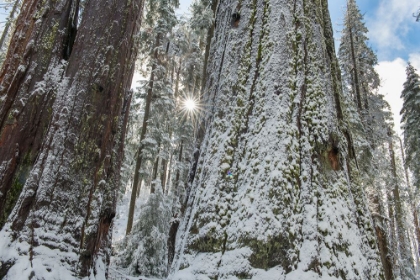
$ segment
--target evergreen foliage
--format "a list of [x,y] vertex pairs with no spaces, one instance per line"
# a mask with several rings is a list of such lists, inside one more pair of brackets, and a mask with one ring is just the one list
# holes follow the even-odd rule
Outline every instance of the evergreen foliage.
[[359,112],[364,118],[364,110],[369,109],[369,96],[371,92],[379,87],[380,80],[378,75],[374,68],[377,63],[377,57],[367,43],[368,39],[367,34],[368,30],[363,21],[363,17],[358,8],[355,0],[347,0],[347,8],[344,21],[344,28],[342,32],[341,42],[339,50],[339,58],[342,71],[344,87],[348,90],[353,99],[357,105]]
[[[116,245],[117,249],[120,250],[119,254],[116,260],[116,265],[121,268],[125,269],[128,274],[136,276],[143,275],[143,276],[166,277],[167,273],[167,245],[166,241],[168,237],[171,216],[170,202],[160,190],[149,196],[147,202],[138,209],[139,213],[138,222],[134,225],[132,234],[127,236],[121,243]],[[153,184],[158,184],[161,182],[153,182]]]
[[[0,101],[10,101],[12,112],[34,107],[24,114],[26,123],[31,123],[33,115],[42,116],[35,129],[26,126],[19,115],[3,114],[5,126],[1,130],[0,154],[4,153],[0,168],[1,173],[14,163],[20,164],[6,190],[7,199],[0,212],[0,258],[0,278],[18,276],[23,266],[25,278],[70,279],[74,277],[120,279],[115,273],[163,279],[279,279],[416,280],[414,254],[418,265],[420,242],[417,208],[420,168],[418,161],[420,145],[420,77],[410,63],[407,68],[407,80],[404,84],[402,118],[406,156],[397,148],[389,105],[378,91],[380,80],[376,70],[377,56],[369,46],[366,25],[355,0],[348,0],[337,60],[327,0],[311,1],[244,0],[235,1],[194,0],[190,8],[192,18],[177,18],[175,12],[180,0],[108,1],[104,7],[98,1],[76,0],[44,1],[26,0],[20,33],[15,43],[23,53],[8,55],[13,71],[6,71],[1,90],[9,92]],[[124,219],[129,212],[126,235],[119,234],[115,243],[111,274],[107,270],[110,252],[110,230],[114,216]],[[4,0],[14,6],[0,40],[0,64],[21,0]],[[129,88],[135,58],[142,77],[139,87],[134,91]],[[71,62],[67,44],[76,42],[74,31],[80,32],[80,51]],[[46,131],[46,139],[25,141],[26,131]],[[102,9],[114,23],[101,30],[107,19],[94,16]],[[24,38],[32,32],[36,35],[36,52],[33,43]],[[101,36],[89,37],[91,24]],[[15,129],[22,137],[16,139],[7,134]],[[33,65],[22,72],[21,60]],[[410,186],[408,168],[412,175],[415,191]],[[88,26],[80,27],[82,15]],[[196,108],[185,108],[192,101]],[[86,39],[90,48],[82,48]],[[114,213],[117,197],[120,204]]]
[[[191,22],[176,18],[173,12],[177,1],[148,1],[146,5],[145,23],[140,31],[140,58],[138,62],[143,75],[149,77],[135,93],[134,104],[132,108],[127,141],[128,146],[126,160],[126,187],[130,182],[129,170],[137,172],[145,189],[149,191],[147,202],[136,206],[135,210],[137,215],[133,215],[134,225],[131,232],[124,240],[116,245],[116,250],[121,253],[116,256],[117,264],[124,268],[128,274],[165,277],[172,258],[168,260],[168,250],[175,246],[169,243],[176,236],[169,236],[170,226],[179,222],[181,203],[187,196],[185,187],[189,168],[189,156],[192,152],[195,139],[194,130],[202,108],[199,101],[200,96],[204,52],[203,29],[191,28]],[[164,212],[154,213],[156,219],[151,219],[150,211],[161,211],[153,208],[158,204],[152,203],[157,197],[164,201]],[[184,107],[187,100],[195,100],[197,108],[190,111]],[[137,171],[133,169],[135,159],[141,161],[141,168]],[[136,199],[140,190],[131,197]],[[142,126],[147,125],[147,130]],[[134,245],[139,242],[140,246]],[[144,132],[144,136],[139,135]]]
[[355,0],[348,0],[341,40],[339,51],[339,59],[342,72],[345,109],[345,114],[351,134],[352,144],[357,162],[355,180],[364,186],[376,231],[376,238],[380,251],[386,279],[401,275],[404,279],[415,279],[414,273],[413,262],[411,257],[407,215],[409,206],[405,207],[409,189],[406,182],[400,179],[404,176],[397,168],[393,133],[392,128],[392,116],[389,105],[382,96],[376,92],[379,86],[379,76],[374,68],[377,63],[376,55],[368,45],[367,30]]
[[[334,278],[349,279],[382,279],[373,232],[360,185],[350,179],[347,145],[338,111],[340,106],[339,93],[331,86],[339,83],[336,70],[331,70],[335,60],[329,21],[325,16],[326,0],[319,3],[307,1],[294,5],[280,5],[275,1],[240,1],[236,7],[221,0],[217,9],[216,24],[210,52],[204,100],[210,107],[206,120],[206,133],[200,149],[197,171],[192,187],[187,210],[180,226],[178,253],[170,279],[310,279]],[[233,11],[241,13],[240,22],[235,26],[230,25]],[[347,265],[345,255],[357,264]],[[330,54],[331,60],[325,59],[325,53]]]
[[409,64],[406,69],[407,78],[401,96],[403,100],[403,107],[401,111],[402,119],[402,127],[404,131],[404,142],[406,157],[406,161],[405,163],[409,168],[413,174],[413,183],[417,191],[420,187],[420,161],[419,163],[420,152],[420,79],[419,75],[411,64]]

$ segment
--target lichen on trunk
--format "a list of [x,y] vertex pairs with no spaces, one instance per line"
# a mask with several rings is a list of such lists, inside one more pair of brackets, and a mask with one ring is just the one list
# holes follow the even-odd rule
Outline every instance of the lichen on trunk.
[[[89,1],[85,3],[82,20],[77,19],[78,0],[47,1],[27,0],[18,22],[18,26],[5,64],[0,75],[4,99],[1,110],[3,120],[8,120],[10,114],[21,108],[17,115],[12,115],[14,123],[2,121],[2,139],[8,140],[1,143],[0,158],[5,176],[1,177],[2,188],[12,189],[10,201],[17,197],[14,207],[7,207],[8,213],[2,212],[2,217],[9,216],[1,234],[5,241],[23,247],[19,253],[0,249],[0,262],[10,264],[4,274],[11,277],[25,268],[23,277],[58,279],[68,277],[105,276],[110,254],[110,227],[115,214],[116,200],[122,156],[122,147],[131,93],[130,89],[136,56],[135,35],[138,31],[142,5],[142,1]],[[77,35],[69,34],[69,21],[72,28],[77,21]],[[13,166],[5,164],[10,157],[18,163]],[[6,148],[14,152],[7,154]]]
[[[333,277],[340,279],[382,279],[375,241],[370,237],[373,230],[368,213],[364,213],[359,203],[363,197],[363,191],[351,181],[349,166],[351,150],[343,116],[340,75],[335,54],[327,1],[279,0],[244,0],[240,1],[222,1],[218,4],[214,34],[210,51],[204,100],[210,109],[206,117],[207,126],[183,222],[179,226],[178,250],[170,279],[182,279],[187,276],[215,279],[264,279],[275,274],[277,279],[295,279]],[[232,27],[232,13],[240,13],[240,21]],[[348,257],[355,261],[351,266],[347,261]],[[206,259],[206,266],[199,265]]]

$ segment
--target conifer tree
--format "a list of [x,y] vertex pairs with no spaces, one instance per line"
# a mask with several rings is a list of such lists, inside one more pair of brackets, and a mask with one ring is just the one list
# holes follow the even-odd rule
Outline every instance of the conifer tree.
[[5,55],[7,48],[7,42],[15,22],[17,14],[21,4],[21,0],[17,0],[11,1],[10,0],[3,3],[0,4],[1,9],[6,7],[11,8],[10,11],[9,15],[6,19],[5,25],[1,34],[0,39],[0,66],[3,62],[5,57]]
[[[395,156],[390,107],[382,95],[376,93],[379,85],[379,77],[374,68],[377,62],[377,57],[368,45],[367,30],[363,21],[363,17],[358,8],[355,0],[348,0],[339,52],[339,58],[342,71],[345,99],[348,105],[346,109],[347,118],[352,135],[359,176],[355,179],[364,186],[369,198],[369,205],[374,214],[373,219],[379,248],[386,279],[393,279],[398,275],[410,279],[414,279],[412,258],[410,256],[410,242],[408,238],[408,230],[404,204],[404,196],[400,194],[403,185],[397,173],[397,168]],[[388,158],[388,165],[384,164],[384,158]],[[349,103],[349,99],[353,99],[353,105]],[[382,177],[387,179],[385,185]],[[387,215],[392,222],[388,223]]]
[[68,279],[90,277],[105,278],[106,268],[110,255],[110,227],[115,214],[115,206],[130,97],[130,87],[134,69],[134,60],[136,56],[135,35],[138,30],[143,1],[89,1],[82,7],[83,1],[62,0],[54,1],[25,0],[0,74],[0,193],[0,221],[2,246],[0,250],[0,278],[11,279]]
[[375,54],[367,44],[367,29],[363,21],[363,17],[358,8],[355,0],[348,0],[341,40],[339,52],[340,63],[342,71],[344,87],[348,88],[357,106],[359,112],[364,118],[364,111],[368,109],[369,105],[369,96],[371,91],[379,86],[379,76],[373,67],[377,64],[377,59]]
[[338,65],[336,61],[327,1],[279,1],[245,0],[240,2],[218,1],[214,33],[208,61],[204,100],[209,108],[206,119],[207,126],[185,216],[180,226],[177,255],[174,261],[172,279],[200,278],[297,279],[383,279],[369,212],[364,205],[364,192],[353,180],[352,162],[343,113]]
[[410,63],[406,69],[407,78],[401,96],[403,100],[403,106],[401,111],[402,119],[402,125],[404,137],[404,145],[406,157],[406,161],[405,163],[409,168],[413,175],[413,184],[417,191],[420,187],[420,165],[419,161],[420,151],[420,130],[419,126],[420,120],[420,78],[415,69]]
[[141,43],[140,50],[148,64],[148,69],[149,79],[146,88],[145,104],[142,129],[141,130],[139,146],[136,155],[136,164],[135,168],[127,223],[126,234],[130,234],[133,224],[135,207],[135,203],[139,186],[141,182],[141,172],[144,159],[144,143],[148,130],[148,124],[150,119],[152,99],[167,96],[171,93],[171,88],[168,84],[167,68],[165,67],[168,42],[166,36],[170,32],[177,22],[173,9],[179,5],[178,0],[163,0],[153,1],[151,0],[146,2],[146,13],[144,22],[145,26],[140,34]]
[[[404,161],[405,167],[411,171],[412,177],[412,184],[413,192],[411,196],[412,201],[411,202],[413,214],[415,235],[417,240],[417,247],[415,251],[416,256],[420,256],[420,231],[418,213],[418,197],[420,182],[420,165],[418,160],[420,143],[419,136],[420,138],[420,131],[418,127],[420,120],[420,111],[419,107],[420,101],[420,78],[414,67],[409,63],[406,69],[407,79],[403,86],[403,90],[401,96],[403,100],[403,106],[401,111],[402,119],[401,119],[404,138],[404,146],[405,156]],[[409,179],[406,172],[407,183]]]

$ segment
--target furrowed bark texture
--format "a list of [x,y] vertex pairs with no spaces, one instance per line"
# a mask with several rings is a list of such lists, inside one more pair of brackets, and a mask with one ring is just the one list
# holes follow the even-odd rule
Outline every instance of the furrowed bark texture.
[[1,233],[2,238],[8,239],[11,246],[20,247],[20,253],[0,248],[0,259],[3,264],[8,264],[8,269],[2,271],[10,280],[24,269],[24,273],[41,278],[47,273],[49,279],[63,279],[64,275],[57,275],[57,267],[63,267],[70,278],[105,273],[110,251],[110,226],[115,213],[115,206],[122,155],[122,146],[131,94],[130,89],[136,54],[134,36],[138,30],[143,1],[107,1],[91,0],[86,3],[79,28],[74,24],[78,22],[78,0],[46,1],[28,0],[23,3],[22,10],[6,61],[0,75],[2,87],[0,160],[1,164],[1,214],[8,219]]
[[57,79],[60,80],[64,70],[62,62],[62,46],[65,40],[68,20],[72,6],[72,1],[64,0],[42,5],[41,1],[34,0],[23,3],[21,12],[17,20],[15,33],[11,41],[7,56],[0,74],[0,94],[1,98],[0,113],[0,193],[0,228],[3,226],[16,201],[41,148],[42,142],[48,128],[51,117],[51,108],[56,96]]
[[[208,64],[205,94],[204,98],[208,105],[207,127],[184,219],[179,228],[176,255],[170,279],[202,278],[219,279],[361,279],[383,279],[374,231],[362,188],[354,184],[350,178],[357,173],[350,171],[350,148],[346,135],[340,99],[342,95],[329,15],[326,0],[250,0],[234,1],[220,1],[217,8],[215,28]],[[232,24],[232,15],[236,12],[240,14],[240,21]]]

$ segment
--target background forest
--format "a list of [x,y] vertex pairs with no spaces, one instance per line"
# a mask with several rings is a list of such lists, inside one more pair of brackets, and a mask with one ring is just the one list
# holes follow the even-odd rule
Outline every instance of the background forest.
[[420,144],[420,64],[417,3],[408,1],[402,6],[393,1],[378,4],[377,14],[394,23],[392,28],[365,12],[371,5],[360,1],[213,0],[135,0],[129,1],[61,0],[57,1],[12,0],[0,2],[3,11],[0,44],[0,125],[0,279],[272,279],[411,279],[420,279],[420,241],[419,210],[420,164],[418,159]]

